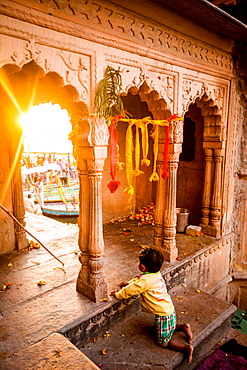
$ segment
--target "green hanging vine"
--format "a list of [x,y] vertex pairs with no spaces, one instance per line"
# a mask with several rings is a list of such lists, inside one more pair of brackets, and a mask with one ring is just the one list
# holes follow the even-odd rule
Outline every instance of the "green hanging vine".
[[122,87],[122,79],[121,74],[119,70],[115,70],[113,67],[107,66],[105,71],[104,78],[100,81],[95,95],[94,104],[95,111],[101,116],[104,116],[108,124],[110,124],[110,117],[116,117],[119,115],[125,116],[127,112],[124,112],[124,106],[120,95]]

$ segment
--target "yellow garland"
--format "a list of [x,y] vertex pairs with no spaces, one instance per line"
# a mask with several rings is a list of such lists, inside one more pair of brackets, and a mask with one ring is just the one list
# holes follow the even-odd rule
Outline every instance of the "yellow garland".
[[158,152],[158,146],[159,130],[159,126],[157,126],[155,127],[154,136],[154,159],[153,172],[150,177],[149,180],[150,181],[158,181],[159,179],[158,172],[157,174],[156,168]]
[[139,126],[140,125],[136,124],[136,132],[135,149],[135,170],[132,171],[133,176],[139,176],[140,174],[144,174],[144,172],[139,169],[140,163],[140,145],[139,130]]
[[[152,120],[151,117],[146,117],[142,119],[128,119],[120,118],[119,121],[128,122],[129,124],[126,135],[126,175],[127,179],[128,187],[123,190],[124,194],[130,196],[129,202],[134,195],[134,189],[132,183],[132,175],[137,176],[143,172],[139,170],[140,156],[139,129],[141,129],[142,137],[143,158],[140,163],[145,166],[149,166],[150,161],[147,157],[149,148],[148,139],[148,132],[147,125],[152,124],[153,126],[157,126],[155,129],[154,148],[154,161],[153,172],[150,177],[148,181],[158,181],[159,177],[156,169],[158,152],[158,126],[170,126],[169,125],[171,121],[183,121],[183,117],[176,116],[172,119],[160,120]],[[136,132],[135,155],[135,162],[136,168],[134,171],[133,168],[132,152],[133,140],[132,127],[135,123],[136,127]]]
[[123,191],[125,195],[130,195],[128,196],[133,197],[134,193],[134,189],[132,185],[132,173],[133,169],[132,156],[132,144],[133,139],[132,128],[133,124],[134,124],[133,120],[131,120],[127,129],[126,136],[126,176],[128,185],[129,186],[123,190],[125,191]]
[[142,122],[141,124],[142,138],[143,158],[141,164],[144,166],[149,166],[150,164],[150,160],[147,159],[148,151],[149,148],[148,135],[147,123],[146,122]]

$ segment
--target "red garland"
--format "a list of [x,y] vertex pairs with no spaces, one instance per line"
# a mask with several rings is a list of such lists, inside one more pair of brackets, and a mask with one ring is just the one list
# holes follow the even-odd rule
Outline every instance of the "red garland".
[[116,123],[117,121],[118,120],[114,119],[111,124],[110,127],[110,143],[109,147],[110,155],[110,175],[112,180],[106,185],[109,189],[111,193],[114,193],[118,188],[121,183],[119,181],[115,181],[116,170],[117,156],[117,151],[118,135],[116,127]]

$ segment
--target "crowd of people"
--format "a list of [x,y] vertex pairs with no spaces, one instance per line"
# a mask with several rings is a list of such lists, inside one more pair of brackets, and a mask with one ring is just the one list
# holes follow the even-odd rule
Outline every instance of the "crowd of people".
[[[22,172],[23,188],[29,192],[30,192],[25,200],[25,209],[30,212],[40,214],[41,209],[44,205],[44,186],[55,184],[69,185],[70,181],[77,180],[78,178],[75,161],[71,154],[43,153],[23,153],[21,165],[22,167]],[[33,191],[36,195],[38,201],[39,209],[32,198],[31,192]]]
[[49,153],[41,154],[25,153],[22,157],[22,172],[23,182],[28,184],[29,183],[36,184],[41,181],[45,183],[51,181],[51,177],[55,183],[56,179],[58,175],[62,183],[62,184],[66,185],[68,181],[68,177],[72,179],[77,179],[77,173],[75,161],[71,154],[63,154]]

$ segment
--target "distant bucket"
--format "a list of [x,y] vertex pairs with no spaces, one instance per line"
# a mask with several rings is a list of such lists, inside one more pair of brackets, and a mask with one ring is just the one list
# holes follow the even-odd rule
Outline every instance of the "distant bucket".
[[190,210],[183,208],[176,208],[177,218],[177,226],[176,228],[177,232],[181,232],[181,233],[185,232],[186,227],[189,225],[189,217],[191,212],[190,211]]

